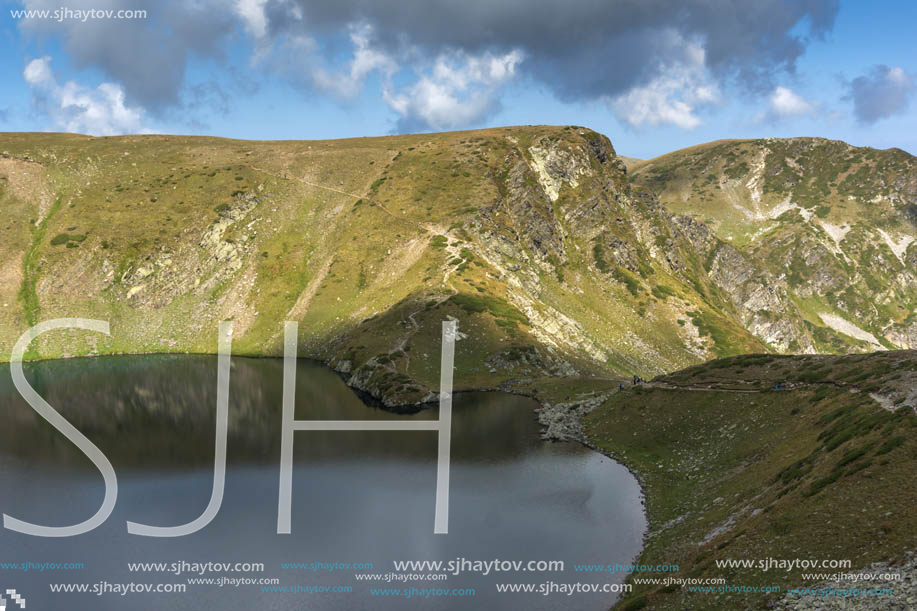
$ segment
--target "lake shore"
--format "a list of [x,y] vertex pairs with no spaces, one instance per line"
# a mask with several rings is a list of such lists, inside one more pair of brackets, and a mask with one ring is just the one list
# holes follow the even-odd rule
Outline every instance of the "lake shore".
[[[639,481],[645,496],[649,530],[639,565],[678,564],[678,573],[636,575],[641,578],[724,579],[724,586],[747,589],[694,593],[682,585],[634,583],[634,593],[617,604],[620,609],[754,609],[810,599],[787,594],[800,586],[843,588],[847,580],[809,580],[801,569],[770,571],[717,565],[729,559],[806,559],[849,561],[843,573],[868,573],[876,563],[902,575],[902,583],[890,597],[824,598],[824,608],[883,609],[906,600],[914,577],[912,553],[917,547],[917,523],[911,510],[915,499],[912,474],[917,464],[917,415],[907,399],[917,373],[917,353],[901,352],[844,357],[740,357],[713,362],[609,394],[604,400],[552,405],[539,412],[547,431],[570,436],[626,466]],[[786,380],[788,390],[775,390],[775,380]],[[818,367],[818,380],[808,373]]]

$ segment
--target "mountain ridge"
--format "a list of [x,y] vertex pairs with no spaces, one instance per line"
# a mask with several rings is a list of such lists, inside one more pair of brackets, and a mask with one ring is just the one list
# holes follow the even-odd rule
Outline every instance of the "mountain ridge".
[[[731,242],[752,258],[769,264],[770,272],[787,278],[791,298],[810,324],[822,324],[879,348],[912,348],[917,337],[914,313],[917,281],[912,271],[917,260],[917,252],[911,248],[917,235],[917,164],[914,157],[898,148],[880,150],[854,147],[841,141],[816,138],[718,141],[674,152],[637,166],[630,179],[655,190],[668,209],[704,220],[721,239]],[[878,302],[877,311],[869,312],[872,302]]]
[[[0,230],[1,350],[7,360],[13,340],[40,319],[76,316],[111,320],[112,339],[65,334],[39,337],[29,358],[125,352],[214,352],[218,319],[234,320],[234,352],[280,356],[283,319],[300,321],[300,355],[322,360],[341,372],[350,384],[396,406],[431,399],[438,387],[439,321],[455,317],[465,338],[457,344],[456,388],[492,388],[535,376],[657,374],[718,357],[749,352],[861,351],[877,347],[811,320],[781,268],[763,264],[723,232],[721,219],[672,212],[667,184],[644,179],[660,158],[637,163],[630,175],[606,136],[575,126],[530,126],[332,141],[255,141],[173,136],[88,137],[53,134],[0,134],[0,201],[11,220]],[[901,319],[911,297],[898,291],[896,315]],[[875,340],[884,348],[907,347],[884,337]]]

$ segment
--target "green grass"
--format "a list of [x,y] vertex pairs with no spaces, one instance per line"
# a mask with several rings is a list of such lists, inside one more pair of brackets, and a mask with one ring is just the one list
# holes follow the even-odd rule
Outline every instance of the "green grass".
[[52,206],[47,215],[33,231],[32,241],[25,255],[23,263],[23,278],[19,296],[23,304],[24,315],[26,324],[30,327],[38,323],[40,314],[40,305],[36,290],[39,272],[37,259],[41,244],[44,239],[50,221],[61,208],[61,199],[57,198]]
[[502,298],[483,295],[457,294],[450,298],[451,301],[466,311],[473,313],[480,313],[487,312],[499,322],[529,324],[528,318]]
[[[725,577],[730,584],[792,586],[802,584],[801,571],[777,574],[757,570],[717,569],[713,560],[733,558],[850,558],[854,568],[897,557],[917,545],[917,519],[912,510],[911,475],[917,464],[917,417],[910,408],[889,413],[861,392],[824,385],[858,367],[874,372],[870,382],[883,393],[908,392],[917,381],[917,356],[912,351],[853,357],[782,357],[770,355],[745,355],[694,367],[658,379],[701,390],[637,389],[618,393],[585,419],[590,441],[637,472],[646,491],[651,536],[639,560],[641,564],[674,563],[680,565],[680,577]],[[637,584],[630,600],[645,596],[650,609],[765,608],[773,598],[765,595],[702,595]],[[821,380],[795,390],[769,391],[774,380],[801,380],[800,370],[821,371]],[[761,389],[756,394],[709,388]],[[865,526],[862,515],[874,516]]]

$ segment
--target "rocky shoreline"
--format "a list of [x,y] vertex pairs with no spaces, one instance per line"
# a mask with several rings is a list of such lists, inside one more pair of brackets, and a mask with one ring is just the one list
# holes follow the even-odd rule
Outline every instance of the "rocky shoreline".
[[[864,567],[857,567],[836,571],[850,575],[859,575],[857,579],[841,579],[785,588],[783,597],[768,606],[779,611],[903,611],[917,608],[917,552],[909,551],[901,558],[887,562],[876,562]],[[579,397],[575,400],[553,403],[545,402],[535,411],[542,428],[542,438],[546,440],[577,442],[614,460],[629,470],[639,482],[641,489],[641,502],[646,512],[646,481],[625,459],[593,444],[587,436],[583,424],[584,418],[618,391],[614,390]],[[877,589],[888,589],[891,593],[884,595],[870,595],[866,593]],[[811,594],[789,593],[789,589],[811,590]],[[644,537],[644,551],[652,533],[648,530]]]
[[582,422],[585,416],[603,403],[616,391],[598,393],[567,402],[551,403],[545,402],[536,411],[539,422],[543,426],[542,438],[546,440],[559,441],[575,441],[596,449],[589,443],[582,426]]

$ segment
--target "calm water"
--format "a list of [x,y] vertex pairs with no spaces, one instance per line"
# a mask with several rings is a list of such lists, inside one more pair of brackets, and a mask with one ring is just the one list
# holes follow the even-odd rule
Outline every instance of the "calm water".
[[[226,491],[220,512],[205,529],[183,538],[157,539],[128,535],[125,521],[160,526],[182,525],[200,516],[211,496],[216,394],[216,357],[146,356],[67,360],[26,366],[27,378],[45,399],[107,454],[118,474],[118,501],[112,516],[98,529],[76,538],[45,539],[0,529],[0,563],[83,563],[83,570],[0,570],[0,590],[15,588],[33,609],[139,610],[264,609],[607,609],[615,594],[497,594],[496,583],[618,583],[625,575],[575,572],[572,564],[628,564],[640,550],[645,524],[637,482],[622,466],[577,445],[540,442],[530,400],[497,393],[459,394],[454,401],[449,535],[433,535],[437,433],[429,431],[387,432],[296,432],[292,535],[276,535],[282,360],[234,358],[232,362]],[[97,512],[104,492],[101,475],[74,446],[36,414],[14,390],[7,365],[0,372],[0,511],[10,516],[42,525],[61,526],[81,522]],[[264,563],[264,572],[210,572],[204,578],[279,578],[281,586],[350,586],[352,593],[267,593],[258,585],[189,585],[185,594],[51,594],[49,584],[184,584],[201,575],[129,571],[127,562]],[[437,419],[436,409],[399,416],[365,406],[333,372],[305,361],[297,366],[297,419]],[[445,581],[371,582],[356,580],[355,573],[384,574],[394,572],[394,560],[563,560],[566,571],[545,573],[507,572],[451,575]],[[400,598],[372,596],[369,588],[475,588],[473,597]],[[373,569],[301,570],[281,568],[281,563],[372,563]]]

